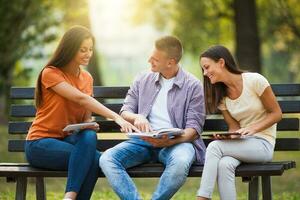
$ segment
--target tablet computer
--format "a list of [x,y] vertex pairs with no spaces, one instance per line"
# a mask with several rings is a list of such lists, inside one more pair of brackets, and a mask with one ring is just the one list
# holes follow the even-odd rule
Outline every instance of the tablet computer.
[[64,132],[73,131],[79,130],[83,129],[87,127],[94,126],[98,123],[96,122],[86,122],[88,123],[83,123],[71,124],[67,125],[63,130]]
[[237,135],[242,135],[240,133],[236,132],[222,132],[218,133],[210,133],[204,134],[201,136],[214,137],[214,135],[224,136]]

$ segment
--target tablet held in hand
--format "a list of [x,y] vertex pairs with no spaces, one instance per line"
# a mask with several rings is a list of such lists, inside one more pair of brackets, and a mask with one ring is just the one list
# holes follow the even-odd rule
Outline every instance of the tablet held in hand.
[[97,122],[86,122],[88,123],[83,123],[71,124],[67,125],[63,130],[64,132],[75,131],[81,130],[87,128],[87,127],[96,126],[97,124]]
[[203,134],[203,136],[212,137],[216,136],[214,135],[223,136],[238,135],[242,135],[240,133],[236,132],[221,132],[217,133],[211,133]]

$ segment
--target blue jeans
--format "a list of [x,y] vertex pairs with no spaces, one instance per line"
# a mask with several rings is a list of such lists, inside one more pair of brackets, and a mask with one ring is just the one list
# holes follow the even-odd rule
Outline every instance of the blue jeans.
[[103,172],[106,176],[113,189],[122,200],[140,200],[141,198],[134,183],[126,171],[126,169],[144,163],[151,161],[164,163],[165,169],[161,177],[158,185],[152,197],[152,200],[166,200],[171,198],[184,183],[189,172],[190,167],[195,159],[195,151],[191,143],[183,143],[164,148],[155,148],[145,141],[138,139],[131,139],[117,145],[103,153],[100,159],[100,165]]
[[78,200],[85,199],[90,199],[100,171],[99,164],[100,152],[96,151],[97,137],[95,131],[91,130],[84,130],[71,135],[63,139],[46,138],[35,140],[27,141],[25,148],[26,157],[28,161],[32,166],[42,168],[54,170],[68,170],[68,174],[66,192],[72,191],[78,193],[77,198]]

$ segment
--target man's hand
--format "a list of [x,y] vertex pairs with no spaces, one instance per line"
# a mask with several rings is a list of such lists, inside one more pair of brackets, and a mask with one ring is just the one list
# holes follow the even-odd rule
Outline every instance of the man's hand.
[[167,135],[165,135],[160,138],[144,137],[142,137],[140,138],[150,143],[154,147],[158,148],[167,147],[171,146],[175,144],[174,141],[174,139],[170,139]]
[[145,132],[151,132],[152,130],[151,126],[148,120],[143,115],[137,114],[135,119],[134,122],[134,126],[138,128],[140,131]]
[[115,121],[121,128],[120,127],[121,132],[131,132],[135,131],[136,132],[140,132],[138,128],[137,128],[127,121],[120,116],[116,118]]

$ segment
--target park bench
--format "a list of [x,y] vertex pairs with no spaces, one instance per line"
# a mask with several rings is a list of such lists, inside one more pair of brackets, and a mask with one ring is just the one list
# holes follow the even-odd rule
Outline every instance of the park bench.
[[[276,144],[275,151],[300,151],[299,125],[300,103],[300,84],[272,84],[272,88],[279,102],[284,115],[282,120],[278,124],[277,128],[278,132],[278,137]],[[33,105],[34,92],[34,88],[30,87],[12,87],[10,97],[15,103],[11,105],[10,112],[10,121],[8,125],[8,132],[10,136],[8,143],[8,152],[24,152],[24,139],[30,126],[36,111]],[[262,196],[264,200],[272,200],[271,179],[272,176],[281,176],[286,170],[297,167],[295,161],[273,161],[275,162],[264,163],[248,164],[244,163],[237,167],[236,172],[236,177],[241,177],[243,181],[248,183],[248,199],[255,200],[259,199],[259,189],[261,185]],[[67,177],[67,171],[57,171],[41,169],[32,167],[25,163],[0,163],[0,177],[6,177],[8,181],[16,181],[16,200],[26,199],[27,178],[32,177],[36,179],[36,198],[39,200],[46,199],[46,191],[44,181],[44,177]],[[120,110],[124,98],[129,88],[127,87],[106,87],[94,86],[94,97],[103,103],[108,107],[117,112]],[[150,163],[128,169],[130,176],[143,178],[150,177],[160,177],[164,168],[160,163]],[[212,115],[207,117],[204,128],[204,132],[215,132],[226,131],[227,127],[220,115]],[[100,134],[119,132],[119,128],[114,122],[106,120],[96,115],[96,120],[101,126]],[[103,151],[125,140],[123,139],[98,139],[98,150]],[[193,165],[190,170],[189,177],[201,177],[203,166]],[[292,137],[281,137],[282,132],[289,131]],[[206,146],[212,140],[204,139]],[[105,177],[101,173],[99,177]]]

